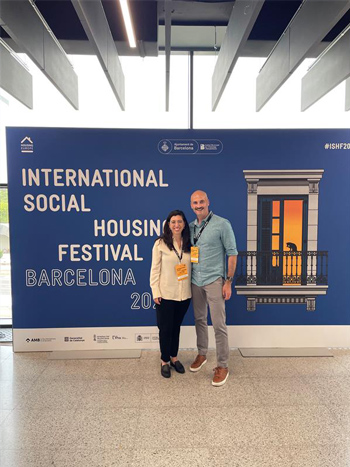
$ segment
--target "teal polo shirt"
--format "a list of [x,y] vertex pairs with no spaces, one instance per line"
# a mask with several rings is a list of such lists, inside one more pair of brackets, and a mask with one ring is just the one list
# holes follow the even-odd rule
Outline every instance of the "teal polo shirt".
[[[219,278],[226,276],[226,256],[233,256],[238,254],[235,237],[231,224],[228,220],[213,214],[211,219],[202,233],[195,246],[199,246],[199,263],[192,263],[192,283],[200,287],[210,284]],[[191,243],[194,246],[194,238],[198,233],[210,214],[206,217],[199,225],[197,219],[190,223]]]

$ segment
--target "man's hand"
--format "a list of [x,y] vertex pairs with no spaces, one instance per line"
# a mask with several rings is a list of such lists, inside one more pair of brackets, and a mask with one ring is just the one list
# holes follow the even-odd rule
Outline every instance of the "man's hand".
[[154,298],[154,302],[158,305],[160,305],[161,299],[161,297],[156,297],[158,298]]
[[232,292],[232,283],[229,281],[225,281],[223,285],[223,296],[224,300],[228,300],[231,298]]

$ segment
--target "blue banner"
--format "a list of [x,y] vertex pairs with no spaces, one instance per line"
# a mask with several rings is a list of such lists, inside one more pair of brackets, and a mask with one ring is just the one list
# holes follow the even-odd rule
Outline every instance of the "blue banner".
[[[155,315],[149,285],[152,244],[162,231],[162,223],[172,209],[182,209],[190,222],[195,217],[190,207],[190,194],[198,188],[207,192],[213,212],[232,222],[240,254],[233,297],[227,304],[227,321],[229,325],[350,325],[349,302],[350,162],[350,132],[346,130],[251,130],[223,131],[70,129],[56,128],[7,128],[7,141],[14,329],[132,327],[155,326]],[[193,314],[190,309],[184,324],[193,325]]]

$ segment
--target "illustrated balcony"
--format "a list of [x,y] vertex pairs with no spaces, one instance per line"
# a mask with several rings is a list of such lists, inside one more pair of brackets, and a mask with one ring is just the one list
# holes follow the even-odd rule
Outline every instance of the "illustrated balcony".
[[327,294],[328,284],[328,251],[264,251],[260,252],[254,251],[239,252],[236,274],[236,290],[238,295],[245,295],[247,299],[247,310],[255,312],[257,304],[307,304],[307,311],[314,311],[316,307],[316,296]]

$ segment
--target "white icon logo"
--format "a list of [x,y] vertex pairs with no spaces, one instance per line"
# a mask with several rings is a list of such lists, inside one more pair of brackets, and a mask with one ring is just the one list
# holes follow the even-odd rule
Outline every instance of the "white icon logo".
[[165,141],[164,140],[163,146],[162,144],[161,149],[165,152],[167,152],[169,149],[169,147]]
[[172,150],[172,144],[169,140],[165,139],[163,139],[159,141],[158,146],[158,150],[163,154],[167,154],[171,152]]
[[34,147],[32,139],[28,136],[27,136],[23,138],[21,142],[21,153],[33,153],[33,149]]

